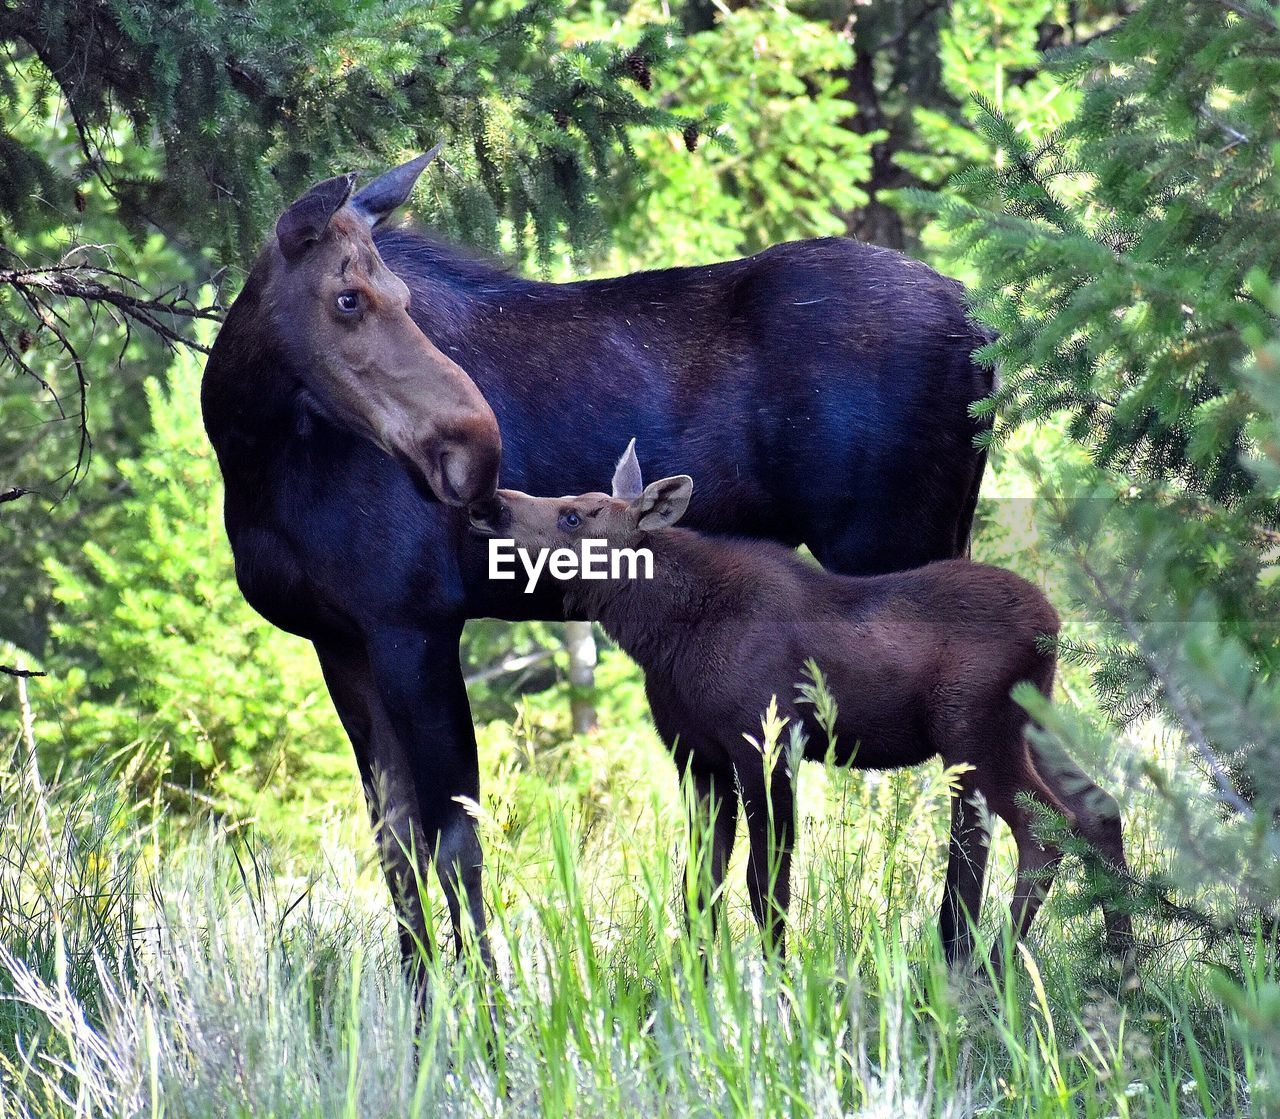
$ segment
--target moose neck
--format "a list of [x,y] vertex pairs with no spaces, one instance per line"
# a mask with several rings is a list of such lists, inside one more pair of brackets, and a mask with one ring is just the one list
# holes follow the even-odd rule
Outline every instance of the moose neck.
[[726,540],[706,541],[690,530],[671,528],[648,534],[637,546],[648,548],[654,556],[653,579],[574,580],[566,592],[566,605],[601,623],[607,633],[646,670],[671,660],[681,643],[670,640],[673,627],[686,635],[705,620],[723,616],[726,609],[737,612],[726,600],[740,598],[742,587],[726,576],[720,556],[724,549],[735,549],[739,542]]
[[508,314],[521,305],[529,294],[540,291],[548,286],[519,276],[506,269],[411,228],[402,226],[377,231],[374,242],[385,263],[408,284],[411,294],[411,313],[436,344],[447,350],[452,345],[471,344],[467,334],[476,328],[491,304],[505,307]]
[[229,310],[207,362],[202,389],[202,405],[206,427],[220,457],[249,450],[264,442],[278,443],[284,417],[291,407],[295,386],[283,358],[268,344],[274,333],[269,322],[270,310],[266,292],[270,279],[270,252],[264,252],[251,270],[245,284]]

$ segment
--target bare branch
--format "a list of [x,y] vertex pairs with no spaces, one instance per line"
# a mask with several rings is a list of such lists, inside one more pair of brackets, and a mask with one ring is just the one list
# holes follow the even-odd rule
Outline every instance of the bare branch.
[[0,673],[12,677],[20,679],[26,679],[38,677],[44,677],[48,674],[42,670],[22,669],[0,664]]
[[[69,304],[87,308],[91,322],[96,322],[96,313],[103,308],[124,329],[126,346],[135,327],[143,327],[172,351],[182,346],[208,354],[209,348],[196,340],[188,330],[195,322],[221,322],[222,311],[216,304],[200,305],[191,300],[182,287],[152,296],[138,281],[113,266],[104,245],[78,246],[55,263],[26,267],[14,254],[0,247],[0,253],[17,265],[0,269],[0,290],[8,288],[31,321],[32,330],[24,328],[12,339],[0,329],[0,356],[10,359],[19,371],[32,378],[53,401],[61,419],[76,419],[80,433],[75,463],[62,476],[68,478],[64,497],[84,473],[92,445],[87,416],[88,379],[82,357],[74,340],[72,324],[64,311]],[[75,374],[80,407],[70,412],[54,388],[24,356],[40,335],[51,338]],[[0,500],[13,500],[25,491],[18,486]],[[101,261],[90,260],[87,255],[96,252],[106,258]]]
[[136,281],[116,269],[83,262],[68,262],[64,259],[59,265],[18,269],[0,269],[0,284],[6,284],[47,306],[47,301],[54,298],[75,299],[87,304],[100,303],[116,308],[129,320],[146,327],[171,346],[181,345],[206,353],[209,349],[175,326],[162,320],[167,317],[190,321],[221,321],[221,310],[216,305],[198,306],[183,293],[153,297],[147,295]]

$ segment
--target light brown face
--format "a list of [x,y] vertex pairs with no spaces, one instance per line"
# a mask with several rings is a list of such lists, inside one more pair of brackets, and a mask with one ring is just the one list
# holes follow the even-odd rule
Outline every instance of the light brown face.
[[542,498],[511,490],[498,490],[494,502],[485,508],[473,507],[470,514],[472,528],[483,535],[513,540],[516,546],[530,551],[568,549],[580,555],[583,540],[605,540],[610,548],[634,548],[642,546],[649,533],[675,524],[686,511],[692,492],[692,479],[682,475],[655,481],[630,501],[600,493],[556,498]]
[[530,550],[567,548],[577,551],[583,539],[602,539],[617,547],[629,547],[640,533],[630,504],[602,493],[594,493],[556,498],[534,497],[517,490],[497,490],[495,506],[482,512],[474,507],[471,511],[471,526],[483,534],[514,540],[516,546]]
[[496,487],[502,447],[497,422],[485,399],[466,373],[433,345],[409,316],[410,293],[405,283],[386,266],[373,243],[370,217],[348,202],[349,182],[336,207],[320,222],[325,206],[305,203],[329,184],[320,184],[291,207],[277,226],[278,242],[269,295],[277,329],[304,378],[340,422],[375,442],[423,478],[440,501],[459,506],[490,498]]

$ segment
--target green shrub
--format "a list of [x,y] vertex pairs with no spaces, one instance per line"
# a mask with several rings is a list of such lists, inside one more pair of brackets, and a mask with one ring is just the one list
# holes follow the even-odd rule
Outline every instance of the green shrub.
[[[234,580],[232,560],[221,519],[222,491],[216,460],[203,432],[198,403],[200,365],[182,353],[170,368],[166,384],[153,380],[147,386],[152,430],[143,438],[138,456],[117,464],[124,491],[119,500],[85,519],[83,564],[47,562],[59,611],[52,625],[40,734],[43,744],[76,761],[93,755],[107,744],[155,748],[155,778],[210,795],[219,806],[247,813],[298,795],[323,802],[340,787],[352,792],[350,755],[309,645],[270,626],[246,604]],[[270,798],[258,796],[270,784]]]

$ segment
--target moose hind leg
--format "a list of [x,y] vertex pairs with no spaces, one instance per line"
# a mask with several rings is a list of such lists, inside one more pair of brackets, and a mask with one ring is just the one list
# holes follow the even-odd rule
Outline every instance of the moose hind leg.
[[[1057,743],[1039,742],[1031,746],[1035,767],[1045,782],[1074,815],[1077,832],[1095,848],[1106,862],[1122,876],[1127,877],[1129,870],[1124,851],[1120,808],[1116,799],[1092,781]],[[1109,899],[1102,902],[1108,948],[1119,956],[1130,952],[1135,945],[1130,914]]]
[[953,799],[948,862],[940,917],[940,936],[948,965],[964,964],[972,954],[974,933],[980,917],[984,882],[989,853],[989,837],[984,808],[976,801],[977,791],[968,783],[963,783]]
[[[1014,944],[1025,936],[1046,898],[1062,855],[1056,846],[1043,844],[1035,834],[1038,817],[1034,809],[1023,802],[1027,793],[1052,810],[1063,811],[1064,807],[1053,796],[1034,771],[1024,747],[1023,756],[997,775],[979,773],[977,783],[992,810],[1008,824],[1013,834],[1018,854],[1014,893],[1011,904],[1012,936]],[[1002,972],[1004,961],[998,945],[992,955],[992,966],[997,975]]]

